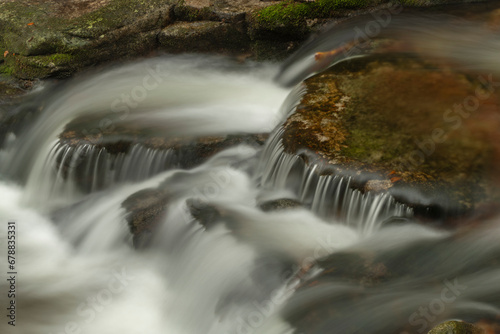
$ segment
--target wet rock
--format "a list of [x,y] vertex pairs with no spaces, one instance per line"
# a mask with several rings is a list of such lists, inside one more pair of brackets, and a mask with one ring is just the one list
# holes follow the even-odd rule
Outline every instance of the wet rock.
[[259,207],[264,211],[267,212],[284,210],[303,207],[302,203],[294,199],[282,198],[284,199],[279,199],[267,201],[260,204],[259,203]]
[[143,248],[149,245],[154,231],[165,216],[168,199],[168,195],[164,191],[157,189],[145,189],[131,195],[122,203],[122,207],[127,211],[126,218],[130,231],[133,236],[133,243],[136,248]]
[[286,153],[306,155],[308,163],[320,163],[323,167],[322,173],[350,174],[362,191],[388,191],[400,201],[414,207],[417,214],[439,218],[443,216],[461,214],[474,209],[478,203],[498,198],[491,183],[492,177],[499,169],[497,153],[499,149],[496,139],[498,124],[497,118],[500,95],[486,77],[457,71],[442,64],[436,65],[417,58],[394,54],[381,54],[341,63],[326,71],[306,80],[307,93],[303,97],[295,111],[285,122],[282,140]]
[[472,324],[460,321],[448,321],[438,325],[429,331],[428,334],[485,334],[486,332],[482,329]]
[[39,97],[40,93],[32,92],[27,95],[27,91],[30,87],[21,86],[22,82],[8,81],[0,81],[0,146],[2,146],[5,140],[7,135],[12,134],[17,135],[37,117],[39,113],[44,107],[44,102]]
[[186,203],[188,209],[193,218],[200,224],[208,230],[212,228],[217,222],[221,217],[221,212],[215,207],[201,200],[197,199],[188,199]]
[[364,187],[364,191],[381,192],[385,191],[392,187],[394,183],[390,181],[392,180],[370,180],[368,181],[367,181]]
[[238,52],[248,52],[249,40],[243,27],[228,23],[209,21],[198,21],[196,22],[177,22],[161,30],[158,36],[160,47],[172,52],[184,52],[187,50],[194,52],[213,52],[224,53],[230,50],[238,50]]
[[[139,170],[150,169],[147,174],[124,176],[129,179],[140,180],[166,170],[174,168],[192,168],[199,165],[217,153],[232,146],[243,144],[255,147],[259,147],[263,145],[268,136],[267,134],[242,134],[196,137],[181,137],[169,136],[167,132],[160,135],[149,128],[143,129],[136,129],[130,126],[113,125],[99,128],[95,120],[90,118],[73,120],[59,136],[58,146],[64,149],[66,153],[58,156],[56,163],[56,169],[61,170],[63,178],[73,177],[80,188],[85,192],[106,188],[119,173],[125,173],[124,157],[135,154],[135,163],[138,163],[137,159],[155,159],[154,168],[145,162],[143,166],[135,166]],[[97,166],[101,166],[101,174],[88,173]]]
[[16,97],[21,95],[26,92],[22,88],[15,84],[11,82],[7,81],[1,81],[0,79],[0,103],[4,103]]
[[[327,284],[333,281],[340,280],[365,287],[374,286],[382,282],[391,276],[390,271],[384,263],[370,254],[360,253],[338,252],[317,260],[314,264],[315,267],[306,268],[302,268],[302,271],[298,273],[297,278],[303,283],[299,286],[298,291],[323,284]],[[307,271],[313,268],[321,269],[320,273],[316,275],[311,279],[306,275]]]

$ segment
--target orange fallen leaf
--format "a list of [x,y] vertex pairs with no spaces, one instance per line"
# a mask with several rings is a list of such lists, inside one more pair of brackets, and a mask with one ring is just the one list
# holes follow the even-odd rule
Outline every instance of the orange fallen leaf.
[[391,175],[395,174],[397,173],[393,170],[388,174]]
[[5,51],[3,55],[5,58],[9,53],[9,51]]
[[401,177],[393,177],[389,180],[393,183],[396,182],[402,179]]
[[34,25],[34,22],[31,22],[26,25],[30,26]]
[[339,54],[342,52],[346,52],[350,49],[355,46],[357,42],[351,42],[344,45],[330,51],[322,52],[316,52],[314,56],[315,61],[318,62],[326,58],[326,59],[330,59]]

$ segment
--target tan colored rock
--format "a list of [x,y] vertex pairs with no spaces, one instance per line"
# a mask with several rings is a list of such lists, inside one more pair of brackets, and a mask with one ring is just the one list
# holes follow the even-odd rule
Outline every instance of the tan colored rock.
[[365,191],[369,191],[378,192],[385,191],[392,187],[393,183],[389,180],[370,180],[366,182],[364,189]]

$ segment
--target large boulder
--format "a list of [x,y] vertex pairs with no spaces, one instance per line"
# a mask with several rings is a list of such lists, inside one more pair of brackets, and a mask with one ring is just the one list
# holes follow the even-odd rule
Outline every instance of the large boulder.
[[433,210],[439,215],[450,213],[461,214],[478,207],[482,203],[498,199],[497,175],[500,165],[498,137],[500,103],[497,78],[492,75],[456,71],[453,67],[399,54],[386,53],[343,62],[303,82],[307,91],[293,113],[283,124],[282,143],[286,153],[302,156],[309,165],[318,163],[323,167],[321,172],[352,176],[356,180],[352,184],[363,191],[378,191],[389,192],[400,201],[414,207],[417,213],[428,213]]

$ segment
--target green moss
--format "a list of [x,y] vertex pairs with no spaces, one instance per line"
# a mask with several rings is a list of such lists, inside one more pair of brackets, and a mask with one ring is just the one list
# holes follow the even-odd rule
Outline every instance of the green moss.
[[301,25],[306,18],[310,16],[311,12],[311,6],[305,3],[295,3],[292,1],[283,1],[281,3],[267,7],[261,10],[257,15],[257,19],[260,24],[271,27],[278,25],[297,26]]
[[277,25],[275,24],[295,25],[302,24],[305,19],[321,17],[329,17],[335,10],[344,9],[352,9],[365,7],[375,3],[375,0],[318,0],[314,2],[302,3],[297,3],[291,0],[286,0],[278,4],[267,7],[261,10],[257,14],[257,20],[262,24]]
[[0,74],[4,76],[12,76],[14,72],[14,68],[13,67],[9,65],[4,62],[0,64]]
[[138,18],[160,8],[165,5],[166,1],[157,0],[139,1],[117,0],[112,0],[109,4],[88,14],[83,15],[75,20],[72,28],[68,30],[74,35],[87,38],[98,38],[112,30],[117,29],[132,23]]
[[18,78],[31,80],[36,78],[59,77],[66,77],[75,70],[75,66],[73,63],[74,56],[67,54],[51,54],[53,55],[39,56],[32,56],[28,57],[20,55],[8,55],[0,65],[0,74],[7,76],[12,76]]
[[339,10],[343,10],[360,8],[380,2],[379,0],[318,0],[314,2],[298,3],[292,0],[286,0],[277,4],[269,6],[255,13],[251,21],[251,31],[257,32],[260,31],[267,31],[297,37],[303,37],[309,32],[309,28],[307,24],[307,19],[324,18],[328,18],[336,15]]
[[52,66],[51,64],[55,65],[56,66],[61,66],[70,64],[73,58],[73,56],[69,54],[51,54],[53,55],[43,56],[33,56],[29,58],[31,63],[35,66],[42,67]]
[[351,9],[362,8],[376,3],[376,0],[317,0],[311,4],[311,14],[315,17],[323,18],[324,17],[329,17],[334,14],[335,11],[343,9]]

